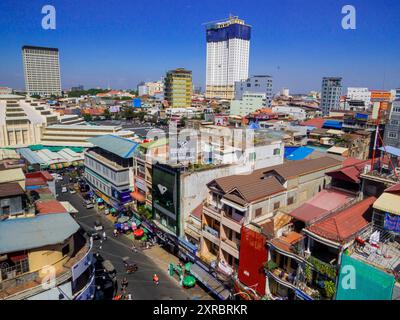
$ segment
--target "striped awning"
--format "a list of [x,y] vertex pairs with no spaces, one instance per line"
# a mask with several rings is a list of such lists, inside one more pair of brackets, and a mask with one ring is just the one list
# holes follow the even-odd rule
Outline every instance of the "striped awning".
[[400,195],[389,193],[384,192],[373,204],[373,208],[386,212],[388,212],[396,215],[400,215]]

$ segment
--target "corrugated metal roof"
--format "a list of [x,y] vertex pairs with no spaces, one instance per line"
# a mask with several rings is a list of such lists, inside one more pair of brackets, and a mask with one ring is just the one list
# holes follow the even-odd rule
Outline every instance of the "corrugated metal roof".
[[0,197],[2,198],[6,197],[22,195],[25,193],[19,183],[17,183],[11,182],[13,183],[8,183],[0,184]]
[[17,152],[31,164],[45,164],[46,162],[42,159],[34,152],[31,149],[27,148],[22,148],[17,150]]
[[326,151],[329,153],[340,154],[341,156],[344,152],[348,151],[348,148],[334,146],[330,148]]
[[139,144],[131,140],[117,136],[113,135],[104,135],[96,137],[90,138],[87,140],[94,145],[123,158],[128,158],[132,157],[134,151],[138,146]]
[[25,176],[22,169],[20,168],[17,168],[13,169],[9,169],[0,171],[0,183],[12,182],[16,181],[25,180]]
[[323,127],[326,128],[341,129],[342,127],[342,123],[341,121],[333,120],[327,120],[323,123]]
[[80,227],[68,213],[59,214],[41,215],[31,218],[23,218],[11,219],[0,222],[0,254],[9,253],[23,250],[27,250],[60,243],[68,238],[78,231]]
[[382,211],[391,213],[396,215],[400,215],[400,195],[384,192],[376,201],[373,206],[374,208]]

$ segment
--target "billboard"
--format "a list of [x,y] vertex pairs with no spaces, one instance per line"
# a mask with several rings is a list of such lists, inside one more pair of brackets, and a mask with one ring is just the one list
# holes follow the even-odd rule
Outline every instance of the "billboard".
[[179,180],[180,174],[179,169],[175,169],[166,165],[158,164],[159,163],[153,165],[152,172],[152,182],[153,188],[152,194],[153,208],[155,217],[154,218],[160,221],[162,225],[166,226],[168,229],[173,230],[178,234],[179,230]]

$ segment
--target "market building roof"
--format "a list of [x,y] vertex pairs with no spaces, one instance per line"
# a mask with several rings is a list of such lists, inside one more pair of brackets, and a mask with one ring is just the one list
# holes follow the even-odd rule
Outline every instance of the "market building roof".
[[27,161],[31,164],[45,164],[46,162],[35,153],[35,152],[28,148],[19,148],[21,149],[17,149],[17,152]]
[[37,248],[60,243],[68,238],[78,231],[80,227],[68,213],[52,215],[41,215],[30,218],[9,219],[1,222],[0,225],[0,254],[9,253]]
[[114,135],[106,135],[89,138],[87,141],[98,147],[116,155],[123,158],[128,158],[132,157],[135,150],[139,145],[139,144],[131,140]]

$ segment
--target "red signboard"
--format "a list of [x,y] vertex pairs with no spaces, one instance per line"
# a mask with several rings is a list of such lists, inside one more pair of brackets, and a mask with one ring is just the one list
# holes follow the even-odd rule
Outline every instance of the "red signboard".
[[261,296],[265,296],[266,277],[263,264],[267,261],[268,255],[267,249],[265,245],[266,241],[266,237],[262,234],[245,227],[242,227],[241,234],[238,277],[241,283],[257,292]]

